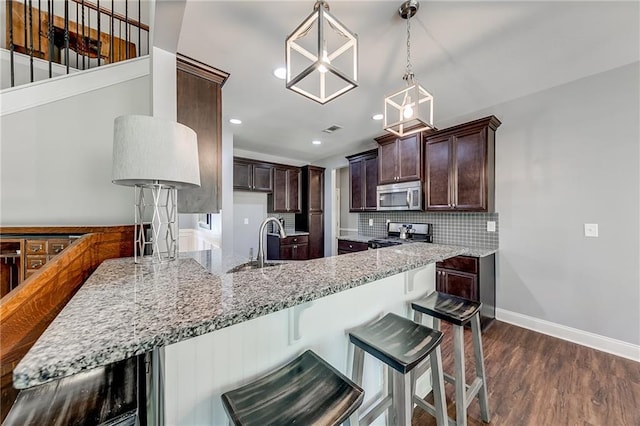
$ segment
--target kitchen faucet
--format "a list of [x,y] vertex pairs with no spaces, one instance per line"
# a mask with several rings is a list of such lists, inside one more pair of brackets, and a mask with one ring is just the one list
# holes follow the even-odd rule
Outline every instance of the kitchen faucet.
[[256,260],[258,268],[264,267],[264,261],[265,259],[263,243],[263,235],[266,227],[269,222],[273,222],[276,224],[279,231],[280,238],[286,238],[286,233],[283,227],[278,218],[274,217],[267,217],[262,223],[260,227],[259,232],[258,251]]

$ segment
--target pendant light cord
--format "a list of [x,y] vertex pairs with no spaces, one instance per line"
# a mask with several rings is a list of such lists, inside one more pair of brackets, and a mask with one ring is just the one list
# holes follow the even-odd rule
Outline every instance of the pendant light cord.
[[407,49],[407,58],[406,71],[402,79],[405,80],[408,85],[414,82],[414,74],[412,70],[411,59],[410,31],[410,22],[411,18],[409,15],[407,18],[407,41],[406,45]]

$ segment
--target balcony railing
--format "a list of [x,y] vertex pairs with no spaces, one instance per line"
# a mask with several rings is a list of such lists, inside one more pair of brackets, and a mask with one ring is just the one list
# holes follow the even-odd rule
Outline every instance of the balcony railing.
[[[149,26],[143,22],[149,22],[149,2],[140,0],[96,0],[92,2],[84,0],[6,0],[5,11],[7,25],[4,44],[9,52],[10,70],[10,83],[2,86],[13,86],[82,70],[89,69],[149,54]],[[18,63],[27,66],[17,67]]]

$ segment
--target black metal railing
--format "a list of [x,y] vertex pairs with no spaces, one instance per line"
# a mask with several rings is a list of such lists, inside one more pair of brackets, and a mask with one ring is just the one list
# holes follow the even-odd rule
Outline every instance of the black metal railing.
[[[6,0],[7,25],[6,46],[10,53],[11,87],[16,86],[16,55],[24,55],[23,59],[27,59],[29,79],[21,78],[22,82],[32,82],[38,79],[34,71],[37,67],[48,69],[48,78],[73,71],[88,69],[149,54],[149,26],[142,21],[148,21],[149,10],[145,10],[146,16],[143,17],[142,0],[96,0],[92,2],[84,0],[36,0],[10,0]],[[149,3],[145,2],[146,9]]]

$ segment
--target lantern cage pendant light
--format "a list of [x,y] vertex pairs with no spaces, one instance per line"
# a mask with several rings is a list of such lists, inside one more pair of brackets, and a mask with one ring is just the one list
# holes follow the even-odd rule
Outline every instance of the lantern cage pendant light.
[[407,61],[406,70],[402,78],[406,84],[405,88],[386,97],[384,101],[384,129],[400,137],[435,128],[433,124],[433,96],[416,81],[412,68],[410,53],[410,18],[416,14],[420,4],[414,0],[403,2],[398,11],[399,15],[407,21]]
[[326,1],[318,0],[314,5],[314,11],[286,38],[286,87],[302,95],[319,103],[324,104],[358,86],[358,41],[357,36],[349,30],[329,12],[329,6]]

